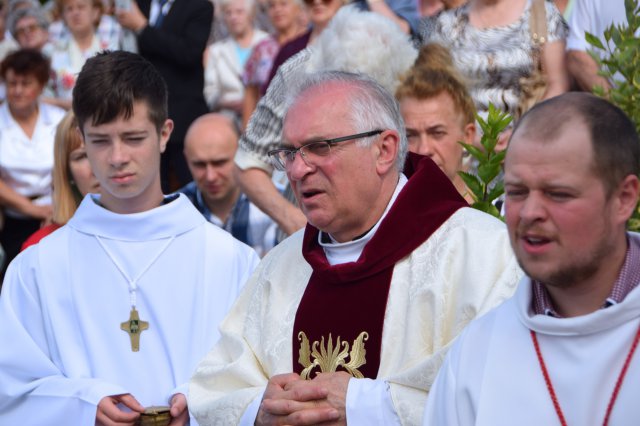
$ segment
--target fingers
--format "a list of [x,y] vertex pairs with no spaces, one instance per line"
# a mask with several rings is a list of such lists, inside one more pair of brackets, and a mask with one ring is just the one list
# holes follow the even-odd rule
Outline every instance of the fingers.
[[103,398],[99,403],[97,407],[96,418],[96,424],[100,426],[133,426],[139,416],[139,412],[123,412],[117,405],[120,401],[115,397],[108,397]]
[[145,411],[145,408],[130,394],[126,394],[120,395],[114,397],[117,401],[121,403],[133,411],[141,413]]
[[340,413],[335,409],[330,407],[321,407],[316,405],[312,408],[308,408],[294,411],[288,414],[278,415],[272,413],[268,413],[274,418],[274,423],[280,425],[294,425],[298,426],[309,425],[315,425],[320,423],[337,421],[340,417]]
[[288,373],[272,376],[269,381],[270,384],[274,384],[278,386],[283,388],[289,383],[301,380],[299,375],[295,373]]
[[182,415],[186,410],[187,406],[187,402],[186,398],[184,394],[178,393],[173,396],[171,400],[170,413],[173,418],[176,418]]

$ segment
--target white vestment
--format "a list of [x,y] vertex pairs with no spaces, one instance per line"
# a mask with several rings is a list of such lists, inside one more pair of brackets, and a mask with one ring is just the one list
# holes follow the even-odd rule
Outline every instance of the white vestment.
[[[9,267],[3,286],[0,301],[0,342],[0,423],[19,425],[94,425],[97,405],[104,396],[130,393],[144,406],[167,405],[175,393],[186,393],[186,384],[199,360],[207,353],[219,337],[218,326],[258,262],[255,252],[205,220],[185,196],[146,212],[124,215],[113,213],[100,206],[88,194],[68,224],[18,256]],[[140,276],[134,296],[140,319],[149,323],[148,329],[140,333],[140,352],[133,352],[129,335],[121,329],[121,323],[129,320],[132,300],[125,274],[130,280]]]
[[[602,425],[615,384],[640,323],[640,287],[634,288],[621,303],[583,316],[569,318],[557,318],[544,315],[534,315],[532,311],[532,285],[526,276],[520,284],[514,297],[480,319],[471,323],[452,347],[430,392],[423,425],[532,426],[560,424],[544,379],[529,330],[535,330],[541,352],[560,406],[568,425]],[[640,352],[636,351],[621,387],[609,420],[609,425],[622,426],[638,425],[640,421]]]
[[[450,342],[472,318],[488,310],[512,294],[521,274],[511,250],[504,224],[471,208],[460,208],[423,243],[394,267],[384,319],[380,365],[377,379],[388,382],[394,408],[403,425],[417,424],[421,421],[427,392],[436,374]],[[198,367],[190,384],[188,398],[191,412],[202,425],[223,425],[236,424],[256,397],[262,394],[270,376],[292,372],[292,335],[297,309],[312,271],[302,254],[303,231],[299,231],[269,252],[258,267],[221,327],[222,338]],[[349,421],[349,407],[366,410],[376,405],[377,401],[351,405],[347,400],[347,421]],[[360,393],[356,397],[365,402],[367,396]]]

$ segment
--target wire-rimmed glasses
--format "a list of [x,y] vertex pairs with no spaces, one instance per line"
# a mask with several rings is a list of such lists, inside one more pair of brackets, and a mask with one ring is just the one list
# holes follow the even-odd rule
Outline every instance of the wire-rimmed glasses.
[[331,152],[331,147],[336,144],[381,134],[384,130],[379,129],[347,136],[310,142],[297,148],[280,148],[269,151],[268,154],[275,168],[284,172],[294,161],[296,155],[299,151],[303,159],[308,165],[315,165],[320,158],[328,156]]

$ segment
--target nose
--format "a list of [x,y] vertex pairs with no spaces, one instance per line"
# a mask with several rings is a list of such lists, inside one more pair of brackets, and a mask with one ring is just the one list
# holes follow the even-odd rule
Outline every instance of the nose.
[[526,223],[533,223],[544,219],[546,215],[546,209],[544,205],[543,200],[541,196],[535,192],[530,192],[527,196],[521,203],[519,213],[521,220]]
[[212,182],[216,179],[217,175],[217,171],[215,167],[207,163],[205,172],[206,174],[206,179],[208,182]]
[[434,145],[434,141],[430,138],[423,132],[421,131],[419,141],[416,148],[416,153],[427,156],[431,157],[435,154]]
[[298,152],[295,156],[293,162],[290,163],[287,168],[287,175],[290,180],[302,180],[305,176],[313,171],[314,167],[308,163],[303,156],[301,152]]
[[127,157],[126,148],[122,142],[118,141],[114,141],[111,145],[110,156],[110,161],[111,165],[117,168],[127,163]]

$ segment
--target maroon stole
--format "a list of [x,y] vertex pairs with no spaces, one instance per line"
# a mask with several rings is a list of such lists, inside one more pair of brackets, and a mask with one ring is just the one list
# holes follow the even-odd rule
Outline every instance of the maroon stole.
[[318,243],[319,230],[308,223],[305,230],[302,252],[313,271],[297,311],[293,329],[293,370],[304,378],[313,378],[318,372],[346,371],[355,377],[376,378],[379,369],[384,318],[390,284],[395,264],[408,255],[425,241],[458,209],[467,205],[450,181],[428,157],[410,153],[403,172],[409,179],[373,237],[367,244],[357,261],[333,266],[329,264],[322,248]]

